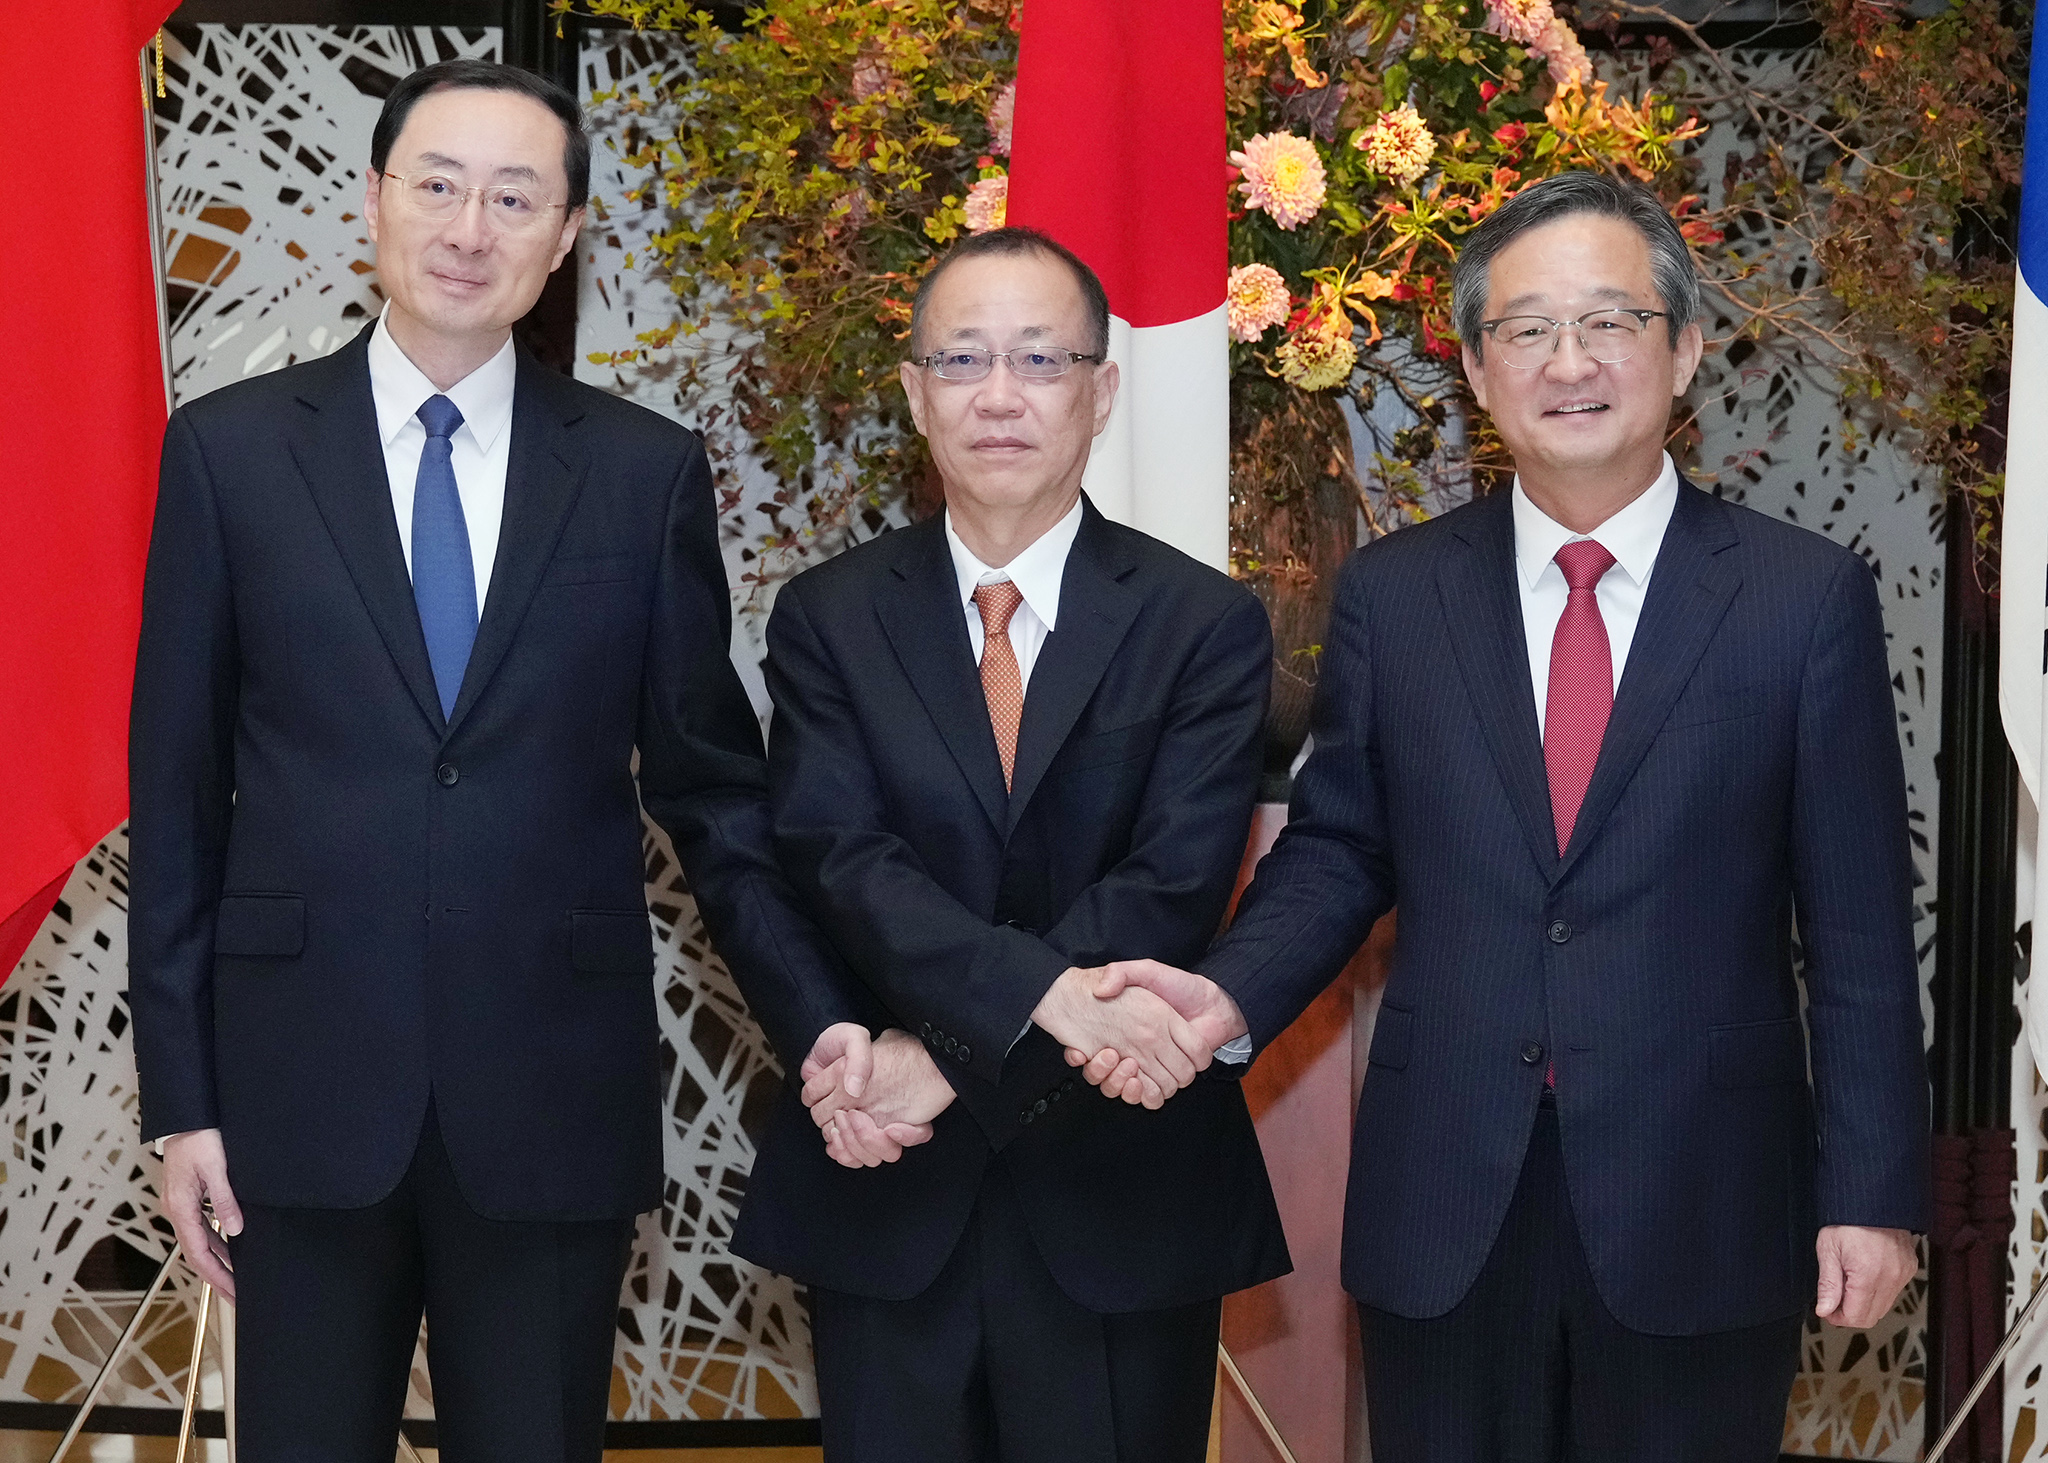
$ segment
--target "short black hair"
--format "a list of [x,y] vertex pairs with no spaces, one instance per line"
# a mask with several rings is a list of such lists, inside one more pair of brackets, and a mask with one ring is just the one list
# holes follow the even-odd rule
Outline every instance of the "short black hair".
[[1492,213],[1469,234],[1460,249],[1453,273],[1453,317],[1461,342],[1483,357],[1483,321],[1488,309],[1491,261],[1516,237],[1535,228],[1575,215],[1590,214],[1626,221],[1637,230],[1649,248],[1653,279],[1668,317],[1666,322],[1670,338],[1705,312],[1700,279],[1689,246],[1663,201],[1647,186],[1598,172],[1573,170],[1530,185]]
[[1109,345],[1109,306],[1106,293],[1095,271],[1077,255],[1041,230],[1023,227],[1005,227],[969,236],[953,246],[923,278],[914,298],[911,323],[911,347],[913,355],[920,354],[923,319],[931,292],[941,275],[956,263],[981,256],[1016,256],[1032,252],[1049,256],[1065,264],[1075,277],[1091,321],[1093,340],[1086,353],[1107,360]]
[[380,175],[385,172],[389,154],[417,101],[435,91],[463,88],[514,92],[534,99],[553,112],[565,130],[564,166],[569,190],[568,207],[581,208],[588,198],[591,150],[582,110],[575,98],[553,81],[508,64],[460,57],[426,66],[404,76],[387,96],[371,137],[370,166]]

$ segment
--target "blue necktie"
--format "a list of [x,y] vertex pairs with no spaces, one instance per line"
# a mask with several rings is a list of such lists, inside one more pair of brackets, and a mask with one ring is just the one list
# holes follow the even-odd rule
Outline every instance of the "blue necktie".
[[451,435],[464,421],[458,408],[446,396],[436,395],[421,405],[416,414],[428,433],[416,480],[412,522],[412,576],[415,599],[444,716],[451,716],[476,636],[479,615],[471,545],[451,463]]

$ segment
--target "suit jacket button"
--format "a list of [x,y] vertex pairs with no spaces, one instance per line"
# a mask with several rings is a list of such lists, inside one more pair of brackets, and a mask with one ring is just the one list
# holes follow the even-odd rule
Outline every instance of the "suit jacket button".
[[1520,1054],[1524,1063],[1528,1065],[1536,1065],[1542,1061],[1545,1053],[1544,1045],[1531,1041],[1524,1044]]
[[1047,1109],[1048,1104],[1045,1099],[1040,1099],[1034,1104],[1033,1109],[1034,1113],[1043,1114]]
[[459,780],[459,771],[453,763],[444,763],[437,768],[435,774],[436,779],[443,787],[453,787]]
[[921,1024],[921,1037],[928,1042],[932,1040],[933,1031],[929,1021]]
[[963,1043],[957,1046],[957,1059],[964,1064],[971,1064],[971,1048]]
[[1561,945],[1569,941],[1573,934],[1573,930],[1570,924],[1561,919],[1550,924],[1547,931],[1549,939],[1554,943]]
[[1035,1114],[1032,1109],[1027,1108],[1021,1111],[1021,1122],[1027,1125],[1031,1123],[1034,1119]]

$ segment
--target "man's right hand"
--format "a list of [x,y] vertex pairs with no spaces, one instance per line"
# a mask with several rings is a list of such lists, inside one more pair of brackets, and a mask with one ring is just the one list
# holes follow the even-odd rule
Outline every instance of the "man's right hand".
[[[229,1302],[236,1300],[232,1266],[226,1237],[238,1235],[243,1230],[243,1217],[228,1181],[227,1163],[220,1129],[210,1128],[179,1133],[164,1139],[162,1202],[186,1257],[198,1274]],[[203,1206],[209,1202],[220,1227],[218,1233],[208,1221]]]
[[[1116,961],[1105,967],[1097,992],[1099,999],[1116,999],[1135,986],[1165,1000],[1186,1021],[1198,1040],[1213,1050],[1248,1032],[1248,1026],[1233,999],[1208,978],[1152,960]],[[1141,1060],[1110,1046],[1091,1052],[1070,1045],[1066,1055],[1071,1066],[1083,1067],[1083,1077],[1109,1097],[1154,1107]]]
[[1168,1001],[1134,981],[1112,978],[1112,967],[1090,969],[1070,968],[1057,979],[1033,1013],[1033,1020],[1071,1052],[1094,1054],[1115,1051],[1134,1068],[1129,1096],[1155,1110],[1208,1066],[1214,1049]]

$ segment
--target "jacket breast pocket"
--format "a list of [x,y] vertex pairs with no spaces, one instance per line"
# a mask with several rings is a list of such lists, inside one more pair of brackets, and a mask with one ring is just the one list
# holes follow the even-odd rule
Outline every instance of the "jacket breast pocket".
[[543,581],[543,588],[624,582],[633,578],[634,556],[628,553],[559,556],[553,560]]
[[1709,1029],[1711,1075],[1714,1086],[1734,1089],[1779,1086],[1806,1082],[1807,1056],[1801,1020],[1795,1018],[1716,1026]]
[[1377,1015],[1368,1059],[1369,1065],[1397,1071],[1404,1070],[1409,1063],[1415,1017],[1412,1010],[1382,1003]]
[[570,914],[572,967],[580,974],[652,977],[654,967],[652,932],[645,911],[575,911]]
[[287,894],[227,894],[220,900],[216,917],[215,956],[291,958],[301,955],[305,941],[305,902],[302,896]]
[[1683,696],[1675,706],[1665,726],[1666,730],[1709,725],[1745,719],[1761,714],[1765,708],[1765,688],[1760,685],[1736,689],[1709,690]]
[[1130,761],[1149,752],[1157,740],[1160,721],[1157,717],[1070,740],[1063,750],[1060,770],[1063,774]]

